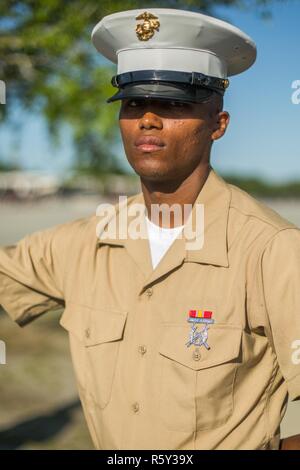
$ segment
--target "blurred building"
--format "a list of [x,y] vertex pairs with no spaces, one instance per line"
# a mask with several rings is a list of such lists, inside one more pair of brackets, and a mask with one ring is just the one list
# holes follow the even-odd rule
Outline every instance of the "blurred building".
[[5,171],[0,173],[0,195],[2,198],[23,199],[30,199],[47,196],[55,194],[59,191],[62,182],[57,175],[47,173],[32,171]]

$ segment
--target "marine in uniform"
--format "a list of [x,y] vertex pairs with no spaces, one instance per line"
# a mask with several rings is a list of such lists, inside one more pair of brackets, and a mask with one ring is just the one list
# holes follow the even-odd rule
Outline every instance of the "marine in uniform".
[[[222,110],[222,99],[229,82],[228,77],[242,72],[252,65],[256,56],[255,44],[245,33],[224,22],[202,14],[170,9],[148,9],[122,12],[105,17],[93,28],[92,39],[97,50],[119,66],[112,82],[118,90],[108,101],[121,100],[120,125],[127,158],[141,178],[142,192],[115,206],[115,211],[108,219],[97,215],[76,220],[28,235],[16,244],[0,249],[0,304],[21,327],[48,311],[64,307],[60,323],[69,332],[71,353],[80,397],[90,433],[97,449],[280,449],[280,423],[286,409],[288,396],[293,400],[300,399],[300,367],[295,348],[300,338],[300,229],[236,186],[226,183],[211,166],[209,158],[212,142],[223,135],[229,122],[229,114]],[[188,220],[194,221],[198,205],[204,208],[204,228],[195,232],[195,240],[201,241],[198,248],[188,246],[183,224],[165,227],[166,243],[156,234],[160,227],[151,217],[152,204],[156,202],[193,203]],[[143,222],[149,237],[132,237],[128,229],[135,205],[145,209]]]

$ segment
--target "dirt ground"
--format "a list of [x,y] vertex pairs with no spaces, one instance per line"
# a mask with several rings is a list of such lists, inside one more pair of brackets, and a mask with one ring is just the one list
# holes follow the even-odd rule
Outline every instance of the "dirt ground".
[[[5,341],[7,348],[7,365],[0,365],[0,449],[93,449],[78,399],[70,357],[67,332],[58,323],[61,312],[55,312],[41,317],[24,328],[12,322],[6,314],[0,312],[0,339]],[[95,213],[96,207],[102,201],[96,196],[75,196],[62,199],[58,198],[25,203],[0,201],[0,245],[12,244],[28,233],[70,220]],[[300,401],[289,404],[287,413],[282,423],[282,436],[300,433]],[[267,203],[285,217],[300,226],[300,201],[269,201]]]

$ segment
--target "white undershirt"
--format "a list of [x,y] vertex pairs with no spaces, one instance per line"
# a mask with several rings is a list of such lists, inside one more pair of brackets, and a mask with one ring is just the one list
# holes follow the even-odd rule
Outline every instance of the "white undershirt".
[[155,224],[145,215],[149,242],[152,261],[153,269],[156,267],[167,251],[181,230],[183,229],[184,225],[179,226],[172,228],[163,228]]

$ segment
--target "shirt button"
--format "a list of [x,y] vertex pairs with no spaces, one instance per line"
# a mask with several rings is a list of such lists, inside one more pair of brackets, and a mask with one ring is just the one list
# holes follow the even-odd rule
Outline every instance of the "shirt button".
[[147,296],[150,297],[153,295],[153,287],[152,289],[151,287],[147,289],[146,292]]
[[88,327],[85,331],[85,335],[87,339],[88,338],[90,337],[90,330]]
[[144,345],[140,345],[142,346],[139,346],[138,350],[141,355],[142,353],[142,355],[146,353],[147,349],[148,348]]
[[138,412],[140,407],[139,408],[139,404],[140,403],[136,402],[132,405],[132,408],[135,413]]
[[193,359],[196,361],[200,360],[201,356],[201,355],[200,351],[196,349],[195,351],[194,349],[193,355]]

